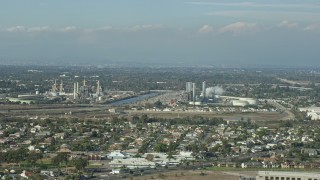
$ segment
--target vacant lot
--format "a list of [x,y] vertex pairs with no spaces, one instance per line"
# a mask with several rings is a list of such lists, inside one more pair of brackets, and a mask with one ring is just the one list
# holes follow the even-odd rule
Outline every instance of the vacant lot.
[[233,173],[232,172],[212,171],[174,171],[176,172],[171,172],[159,174],[148,175],[140,177],[134,177],[132,178],[136,180],[155,179],[161,179],[188,180],[238,180],[240,176],[247,176],[255,177],[255,174],[251,172],[252,173],[241,172],[241,175],[237,172]]
[[135,114],[138,115],[145,114],[149,116],[149,117],[168,118],[179,118],[196,116],[200,117],[211,118],[215,117],[222,118],[226,120],[235,120],[233,121],[240,120],[242,118],[246,119],[249,118],[254,121],[268,121],[279,120],[284,119],[287,115],[286,113],[272,112],[264,112],[244,113],[227,113],[207,112],[199,112],[173,111],[169,112],[159,111],[133,111],[129,110],[131,111],[125,111],[133,115]]

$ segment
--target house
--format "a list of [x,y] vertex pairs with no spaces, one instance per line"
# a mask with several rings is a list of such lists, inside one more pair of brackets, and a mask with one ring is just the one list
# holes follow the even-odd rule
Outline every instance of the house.
[[87,157],[88,161],[89,160],[97,161],[102,159],[102,156],[99,154],[88,154]]
[[35,150],[35,146],[30,145],[27,149],[30,151],[34,151]]
[[241,168],[261,168],[262,167],[262,163],[258,162],[244,162],[246,163],[241,163]]
[[307,163],[298,163],[296,164],[295,164],[294,168],[297,169],[304,169],[307,165]]
[[41,170],[40,174],[42,174],[48,176],[54,177],[55,175],[53,171]]
[[43,131],[39,132],[35,135],[38,137],[44,137],[49,135],[52,133],[49,131]]
[[47,137],[49,138],[45,138],[42,142],[38,143],[41,145],[50,145],[52,143],[53,139],[52,137]]
[[33,142],[32,141],[28,139],[28,140],[23,141],[21,144],[24,145],[29,145]]
[[262,168],[278,168],[281,166],[279,164],[271,162],[263,162]]
[[38,131],[42,130],[41,129],[41,126],[40,125],[37,125],[33,127]]
[[307,154],[309,156],[317,156],[319,151],[317,149],[311,148],[302,148],[301,150],[301,154]]
[[8,142],[9,141],[8,138],[3,138],[1,139],[0,140],[0,144],[4,144]]
[[283,162],[285,163],[281,163],[281,168],[295,168],[295,163],[291,162]]
[[66,144],[62,144],[60,147],[60,149],[56,152],[61,153],[70,153],[73,152],[69,149],[70,147],[70,146]]
[[30,173],[25,171],[24,169],[23,172],[19,175],[23,178],[28,179],[28,175],[30,175]]
[[215,165],[218,167],[229,167],[236,168],[237,166],[238,165],[234,162],[219,162]]
[[174,155],[174,157],[178,157],[179,159],[186,160],[195,160],[195,158],[192,154],[192,152],[186,151],[181,151],[180,150],[179,155]]
[[37,129],[35,128],[31,128],[30,131],[31,133],[35,134],[37,131]]
[[65,137],[65,133],[56,133],[54,136],[55,139],[59,139],[63,140]]
[[8,135],[10,136],[8,137],[16,138],[20,138],[21,136],[22,135],[18,132],[17,132],[13,134]]

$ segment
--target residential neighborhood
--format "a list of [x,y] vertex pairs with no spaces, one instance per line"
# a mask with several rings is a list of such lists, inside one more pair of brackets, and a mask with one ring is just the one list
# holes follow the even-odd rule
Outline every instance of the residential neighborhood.
[[[191,166],[204,167],[222,167],[266,169],[315,169],[320,168],[320,147],[319,140],[320,126],[309,122],[297,125],[287,124],[277,128],[259,127],[248,119],[232,122],[219,119],[207,119],[199,118],[204,122],[200,125],[193,125],[192,121],[183,119],[166,121],[160,119],[134,116],[130,119],[119,119],[115,117],[107,121],[103,120],[59,119],[39,119],[35,120],[25,119],[13,119],[2,121],[0,129],[1,161],[1,168],[8,170],[8,175],[17,175],[30,176],[28,169],[41,169],[38,175],[50,177],[64,176],[75,171],[86,170],[86,176],[91,172],[90,176],[102,174],[110,176],[118,176],[122,174],[143,173],[151,173],[157,169],[169,168],[179,168]],[[83,160],[85,164],[76,165],[78,160]]]

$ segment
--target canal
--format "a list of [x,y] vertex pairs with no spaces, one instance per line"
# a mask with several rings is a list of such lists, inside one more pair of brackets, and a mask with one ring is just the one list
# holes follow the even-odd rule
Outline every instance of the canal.
[[159,93],[148,93],[150,94],[139,95],[139,96],[127,99],[125,99],[113,102],[107,105],[114,106],[118,106],[127,104],[131,104],[141,101],[145,100],[149,98],[154,97],[159,95]]

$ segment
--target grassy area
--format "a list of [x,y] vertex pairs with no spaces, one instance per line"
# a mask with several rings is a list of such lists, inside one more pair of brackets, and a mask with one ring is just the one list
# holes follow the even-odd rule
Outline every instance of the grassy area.
[[52,164],[51,159],[52,158],[43,158],[39,160],[36,162],[39,164],[42,164],[40,163],[50,165]]
[[206,168],[206,170],[215,171],[247,171],[284,171],[289,172],[319,172],[319,169],[293,169],[277,168],[239,168],[223,167],[215,167],[217,166],[213,167]]
[[90,164],[86,167],[89,168],[100,168],[104,165],[100,164]]

